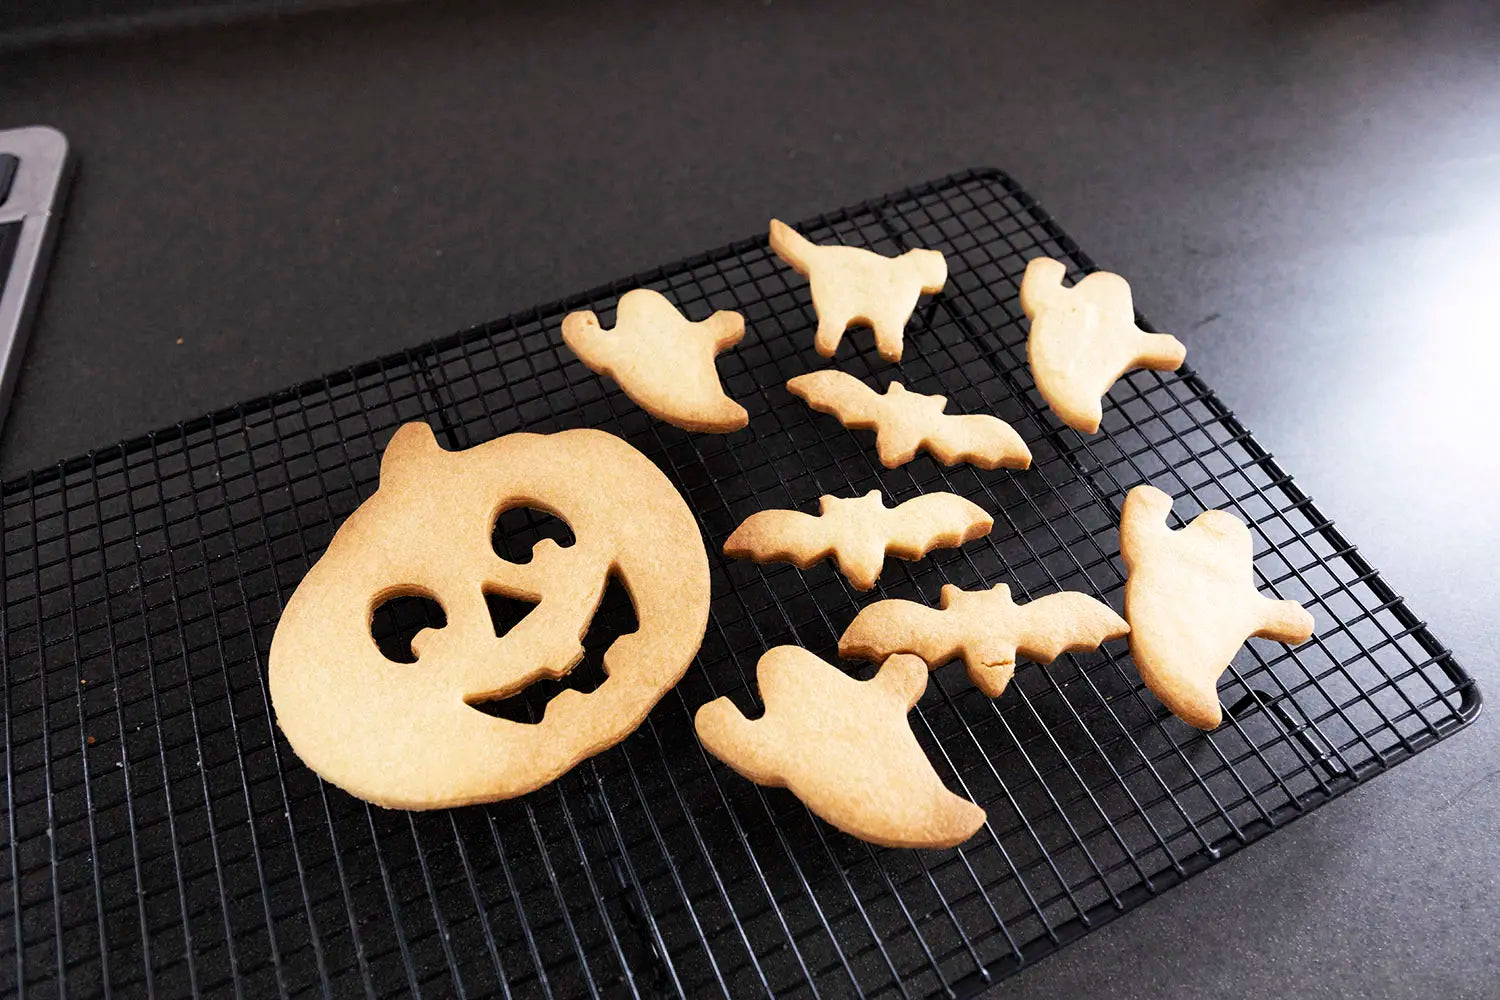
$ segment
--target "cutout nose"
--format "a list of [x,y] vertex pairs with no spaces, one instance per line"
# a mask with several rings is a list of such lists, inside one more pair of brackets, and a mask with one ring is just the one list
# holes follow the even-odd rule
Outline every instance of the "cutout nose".
[[[611,573],[597,610],[582,641],[584,656],[568,674],[556,680],[542,679],[507,697],[485,702],[471,702],[471,707],[490,715],[519,723],[532,724],[541,721],[548,703],[565,689],[585,694],[596,690],[607,678],[603,663],[605,653],[618,637],[638,631],[639,624],[634,606],[626,586]],[[529,612],[531,605],[515,599],[487,595],[487,600],[503,602],[511,607],[503,609],[513,616],[520,606]],[[495,618],[498,635],[502,620]],[[521,618],[517,618],[507,627],[513,627]]]
[[484,596],[496,638],[503,637],[517,625],[537,606],[536,602],[495,592],[486,591]]

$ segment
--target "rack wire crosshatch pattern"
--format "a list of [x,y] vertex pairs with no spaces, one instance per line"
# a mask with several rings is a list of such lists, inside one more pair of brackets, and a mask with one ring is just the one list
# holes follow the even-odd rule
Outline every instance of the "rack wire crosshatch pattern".
[[[811,350],[814,319],[805,284],[755,238],[43,470],[2,489],[6,888],[0,901],[0,993],[38,997],[173,996],[969,996],[1466,724],[1480,708],[1477,688],[1426,629],[1193,373],[1134,372],[1114,387],[1099,436],[1080,437],[1048,415],[1028,377],[1016,286],[1029,256],[1061,258],[1074,281],[1094,265],[1008,176],[977,169],[799,225],[810,238],[896,252],[912,244],[942,248],[951,266],[947,290],[918,307],[899,368],[875,360],[868,331],[852,331],[836,365],[878,386],[890,378],[951,398],[950,412],[992,412],[1013,423],[1034,451],[1029,472],[940,467],[926,456],[892,471],[875,463],[872,437],[810,410],[782,387],[788,377],[827,364]],[[376,488],[379,453],[399,423],[426,419],[450,449],[508,432],[596,425],[626,437],[669,474],[699,517],[713,565],[712,621],[698,660],[634,735],[541,791],[509,803],[429,813],[385,812],[320,783],[279,738],[267,700],[264,659],[283,602],[347,515]],[[787,791],[756,788],[707,756],[692,733],[692,712],[720,694],[755,712],[754,663],[767,647],[794,642],[832,659],[838,634],[862,604],[888,595],[935,603],[941,585],[1011,584],[1019,597],[1075,588],[1122,606],[1117,520],[1126,490],[1148,480],[1175,496],[1174,527],[1208,507],[1225,507],[1252,526],[1261,591],[1305,603],[1318,621],[1314,639],[1296,649],[1252,639],[1221,685],[1226,724],[1204,735],[1172,719],[1141,686],[1124,643],[1020,670],[1002,699],[984,698],[954,664],[935,672],[911,723],[946,783],[988,809],[988,825],[960,849],[937,852],[876,850],[817,822]],[[749,336],[718,361],[728,392],[751,410],[751,429],[730,436],[691,435],[653,420],[569,355],[556,330],[565,311],[593,307],[608,326],[616,296],[641,283],[664,292],[694,320],[723,307],[745,313]],[[990,537],[913,563],[888,561],[876,593],[857,595],[827,562],[807,571],[723,560],[716,548],[745,515],[768,506],[812,509],[819,494],[855,495],[879,486],[893,502],[941,488],[972,498],[996,516]]]

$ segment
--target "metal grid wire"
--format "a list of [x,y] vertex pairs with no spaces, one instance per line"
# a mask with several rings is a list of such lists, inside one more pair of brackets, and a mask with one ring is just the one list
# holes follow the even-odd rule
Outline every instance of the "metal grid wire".
[[[1475,685],[1193,373],[1134,372],[1111,392],[1100,436],[1079,437],[1048,414],[1028,376],[1017,287],[1026,259],[1043,253],[1066,261],[1075,280],[1094,266],[1013,181],[988,169],[955,176],[805,223],[807,236],[896,252],[910,244],[942,248],[951,266],[947,290],[918,308],[899,368],[875,361],[868,332],[852,331],[836,365],[878,386],[894,375],[915,391],[947,394],[952,412],[993,412],[1016,426],[1035,453],[1029,472],[944,469],[925,456],[894,471],[876,465],[871,436],[814,413],[783,389],[786,378],[825,364],[810,349],[815,320],[804,283],[754,239],[38,472],[2,490],[6,888],[0,901],[0,993],[34,996],[728,996],[968,996],[1460,727],[1479,709]],[[268,705],[264,661],[282,603],[346,516],[376,487],[379,452],[398,424],[426,419],[448,447],[466,447],[507,432],[595,425],[622,435],[668,472],[699,517],[713,563],[712,619],[698,661],[632,737],[531,796],[497,805],[412,815],[373,808],[319,782],[280,738]],[[1258,587],[1311,608],[1318,633],[1298,650],[1252,639],[1222,683],[1226,724],[1207,735],[1176,722],[1143,690],[1123,643],[1020,671],[1002,699],[984,698],[954,664],[934,673],[912,725],[946,783],[988,809],[987,827],[958,850],[877,850],[817,822],[787,791],[756,788],[707,756],[692,733],[693,710],[720,694],[755,712],[754,662],[771,645],[794,642],[828,657],[860,604],[887,596],[935,602],[940,586],[1008,583],[1027,598],[1068,587],[1122,604],[1117,518],[1126,490],[1147,480],[1174,495],[1176,522],[1223,506],[1253,526]],[[750,430],[727,436],[691,435],[651,419],[568,354],[557,332],[564,312],[587,305],[610,324],[615,297],[640,283],[663,291],[694,319],[724,307],[745,313],[750,335],[719,364],[728,391],[751,410]],[[812,508],[819,494],[855,495],[879,486],[895,502],[933,489],[959,492],[996,515],[990,537],[913,563],[889,561],[876,594],[857,595],[828,563],[806,571],[722,560],[716,549],[741,518],[766,507]]]

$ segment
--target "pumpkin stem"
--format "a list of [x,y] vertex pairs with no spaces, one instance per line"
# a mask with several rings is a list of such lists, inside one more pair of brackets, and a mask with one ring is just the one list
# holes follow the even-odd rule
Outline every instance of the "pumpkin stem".
[[407,462],[441,449],[430,426],[422,421],[414,421],[402,425],[396,432],[384,451],[381,461],[381,481],[399,476],[399,469]]

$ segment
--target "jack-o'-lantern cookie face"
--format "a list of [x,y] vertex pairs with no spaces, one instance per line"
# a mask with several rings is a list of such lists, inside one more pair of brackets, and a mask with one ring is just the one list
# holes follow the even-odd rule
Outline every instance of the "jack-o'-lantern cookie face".
[[[684,673],[704,636],[709,602],[708,564],[700,532],[684,501],[661,471],[625,441],[599,430],[579,429],[546,435],[516,432],[458,453],[442,450],[425,424],[402,426],[383,455],[379,489],[349,517],[289,600],[273,638],[269,660],[270,693],[278,722],[298,755],[321,776],[357,796],[390,808],[426,809],[503,799],[530,792],[628,735]],[[624,583],[634,605],[639,630],[616,639],[603,656],[606,678],[594,692],[563,690],[548,703],[540,721],[530,725],[488,715],[473,705],[517,693],[536,680],[564,676],[582,658],[582,641],[612,573]],[[384,601],[404,595],[427,597],[441,605],[447,624],[419,632],[410,643],[416,663],[392,662],[371,637],[372,614]],[[521,564],[500,558],[490,541],[499,514],[519,506],[541,509],[566,521],[575,539],[567,547],[545,538]],[[521,622],[497,637],[486,600],[487,593],[536,603]]]

